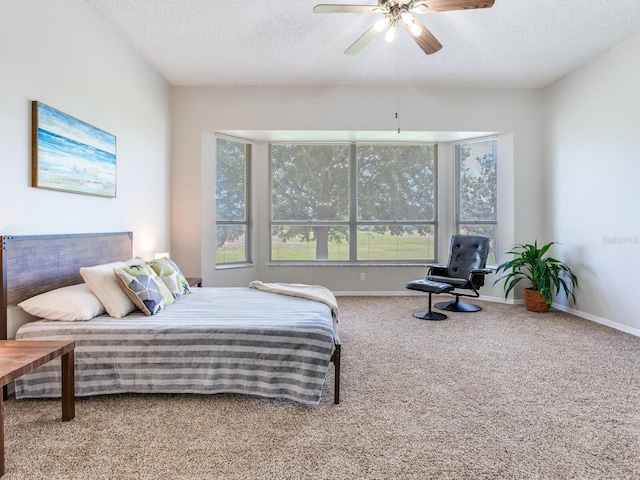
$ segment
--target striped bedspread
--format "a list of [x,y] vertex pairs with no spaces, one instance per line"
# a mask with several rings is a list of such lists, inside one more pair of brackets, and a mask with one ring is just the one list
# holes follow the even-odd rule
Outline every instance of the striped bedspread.
[[[291,400],[305,404],[317,405],[321,397],[337,334],[330,309],[327,305],[311,300],[275,294],[250,288],[233,288],[198,288],[159,314],[149,317],[137,312],[121,319],[101,316],[86,322],[66,322],[38,321],[23,325],[16,334],[16,339],[72,339],[76,341],[75,360],[76,397],[127,392],[144,393],[236,393]],[[16,398],[60,397],[60,362],[51,362],[16,380]]]

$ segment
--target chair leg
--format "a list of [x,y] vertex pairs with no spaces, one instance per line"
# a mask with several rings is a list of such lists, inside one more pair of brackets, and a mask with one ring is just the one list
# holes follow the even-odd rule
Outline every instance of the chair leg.
[[443,320],[448,317],[444,314],[432,311],[432,294],[433,293],[429,292],[429,298],[428,311],[421,311],[413,313],[413,317],[420,319],[427,320]]
[[456,312],[473,312],[480,311],[481,307],[477,305],[471,303],[463,302],[459,301],[459,296],[456,296],[455,300],[447,302],[436,303],[435,307],[442,310]]

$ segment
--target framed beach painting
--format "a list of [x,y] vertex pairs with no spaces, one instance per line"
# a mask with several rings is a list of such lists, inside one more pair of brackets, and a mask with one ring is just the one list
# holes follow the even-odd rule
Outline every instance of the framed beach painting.
[[32,101],[32,183],[33,187],[76,193],[108,197],[116,197],[116,137],[88,124],[37,101]]

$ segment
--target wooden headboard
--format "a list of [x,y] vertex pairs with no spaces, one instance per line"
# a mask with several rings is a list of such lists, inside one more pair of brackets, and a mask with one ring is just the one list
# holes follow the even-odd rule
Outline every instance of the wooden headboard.
[[7,307],[38,294],[61,287],[84,282],[79,273],[79,267],[91,266],[118,261],[129,260],[132,256],[133,232],[117,232],[111,233],[76,234],[22,236],[0,236],[2,251],[0,258],[1,275],[0,280],[0,339],[7,339]]

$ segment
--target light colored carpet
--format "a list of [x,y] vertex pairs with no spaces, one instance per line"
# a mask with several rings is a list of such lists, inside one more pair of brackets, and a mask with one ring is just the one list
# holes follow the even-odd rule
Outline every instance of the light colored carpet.
[[450,315],[448,320],[433,323],[412,318],[411,312],[425,308],[425,297],[342,297],[340,331],[343,344],[341,405],[333,405],[333,367],[320,407],[312,408],[289,403],[237,396],[152,395],[125,395],[77,399],[76,420],[62,424],[58,400],[8,400],[5,412],[7,479],[545,479],[640,479],[640,339],[558,311],[541,314],[527,313],[522,306],[482,303],[482,312]]

